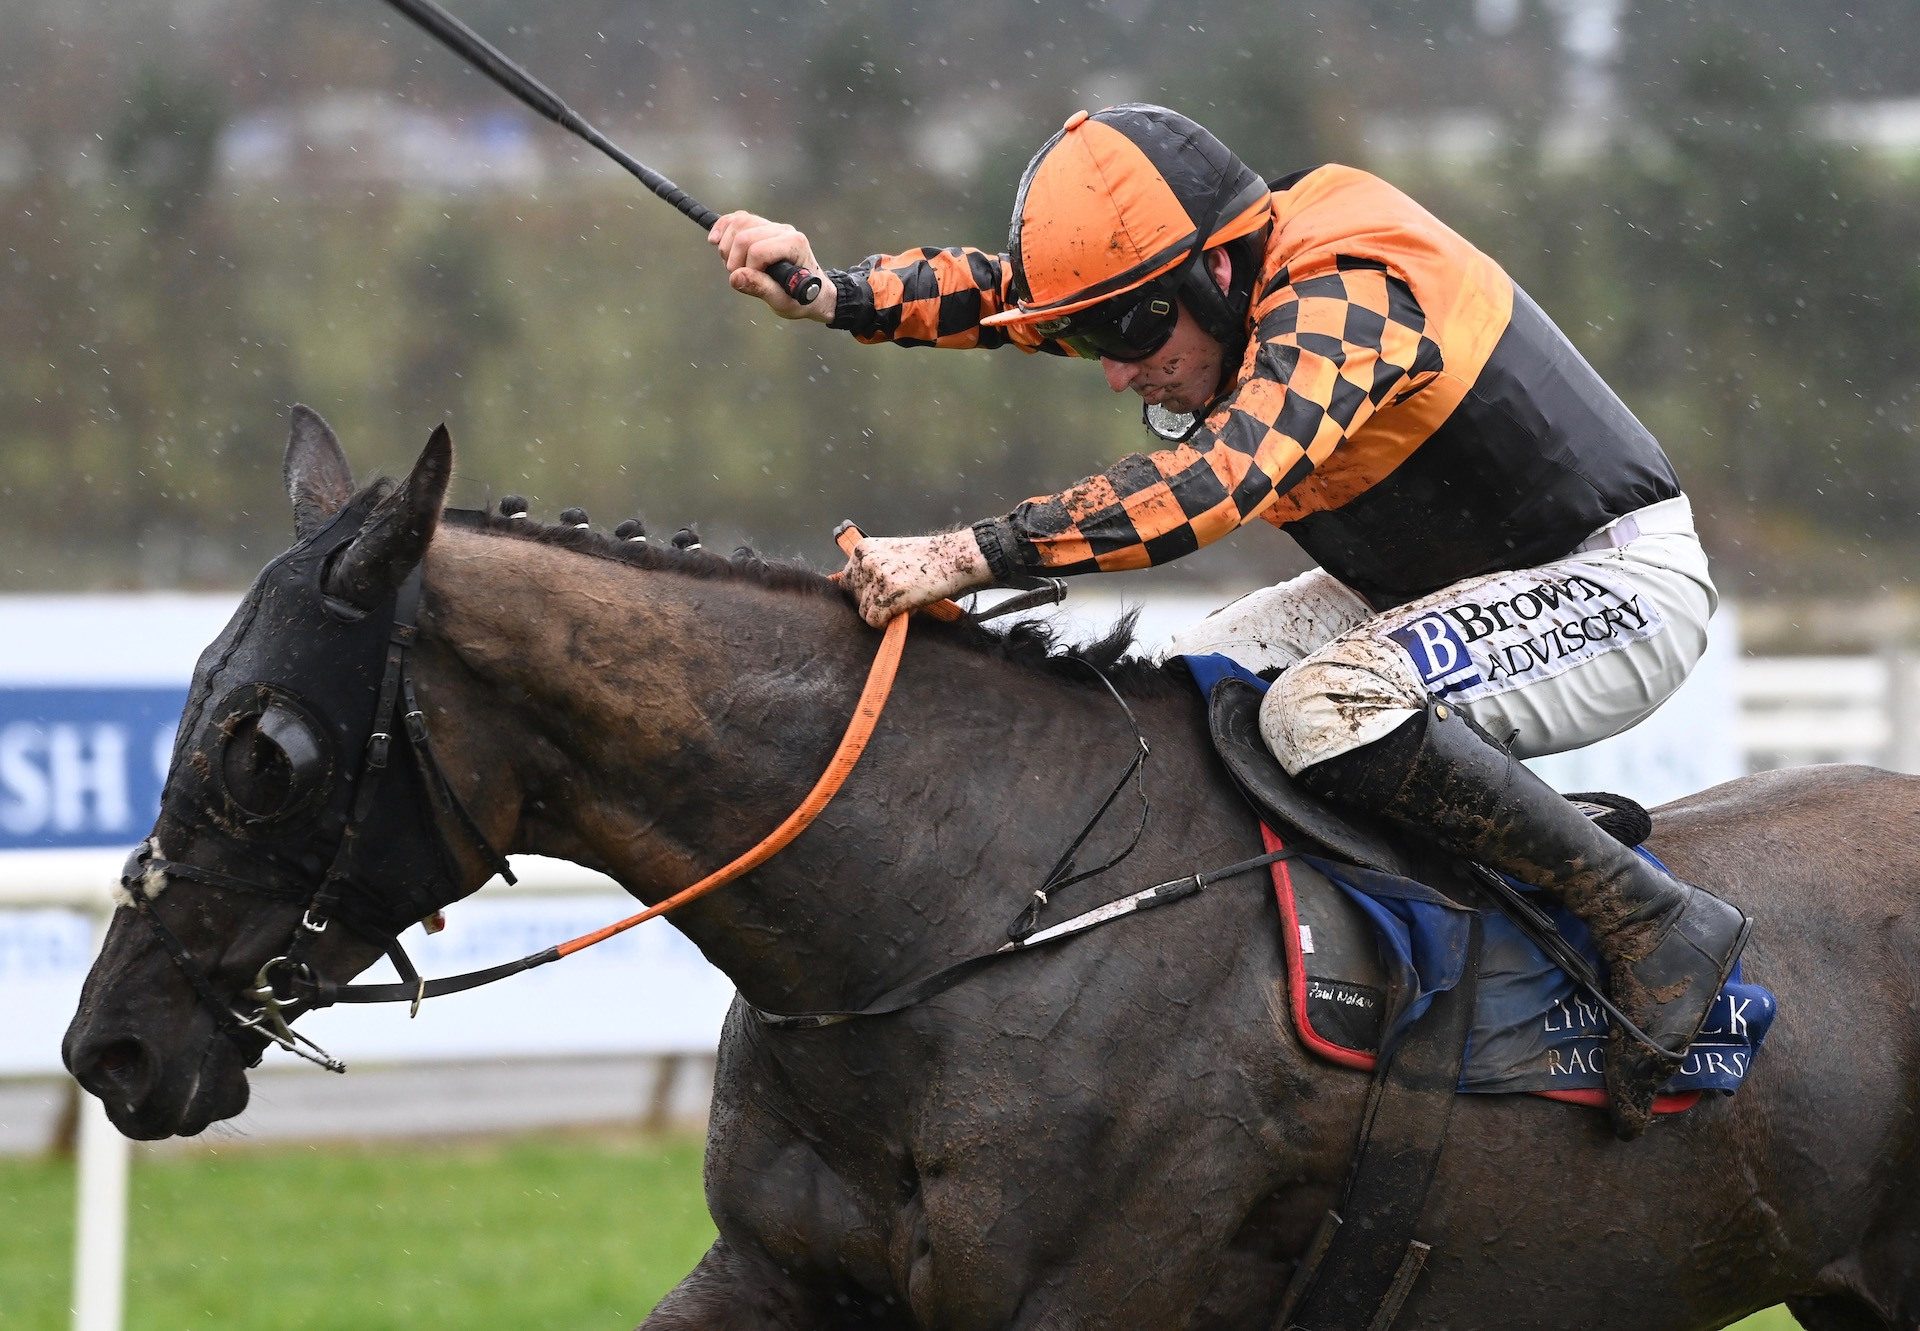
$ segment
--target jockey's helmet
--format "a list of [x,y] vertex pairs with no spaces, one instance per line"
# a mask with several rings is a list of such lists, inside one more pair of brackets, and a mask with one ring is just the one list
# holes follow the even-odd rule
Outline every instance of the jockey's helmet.
[[1156,105],[1128,104],[1071,116],[1028,164],[1015,198],[1009,246],[1017,308],[986,317],[984,325],[1028,324],[1083,356],[1136,360],[1155,353],[1172,334],[1180,301],[1208,334],[1229,347],[1241,343],[1257,261],[1251,243],[1235,247],[1231,290],[1223,294],[1205,270],[1205,250],[1256,236],[1272,218],[1268,184],[1206,129],[1184,115]]

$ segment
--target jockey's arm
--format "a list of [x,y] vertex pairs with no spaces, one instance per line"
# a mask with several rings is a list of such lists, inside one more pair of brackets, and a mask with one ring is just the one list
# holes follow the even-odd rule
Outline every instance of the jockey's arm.
[[1303,279],[1260,302],[1255,335],[1234,389],[1221,400],[1189,441],[1148,454],[1135,454],[1061,492],[1029,499],[1003,517],[981,521],[962,532],[895,540],[882,557],[866,558],[871,539],[856,549],[845,576],[870,624],[991,581],[1030,572],[1054,575],[1145,568],[1188,554],[1252,520],[1362,428],[1378,407],[1410,381],[1439,373],[1438,350],[1417,331],[1423,321],[1404,288],[1399,320],[1353,318],[1342,284]]
[[[821,270],[806,235],[791,226],[741,211],[721,217],[708,236],[729,269],[729,284],[737,291],[760,299],[783,318],[815,320],[848,332],[864,343],[989,349],[1006,346],[1067,356],[1072,354],[1061,344],[1040,337],[1028,327],[983,328],[978,321],[1011,305],[1012,269],[1005,256],[967,247],[921,248],[894,255],[873,255],[846,270]],[[790,299],[764,271],[782,258],[826,276],[816,300],[804,306]]]
[[[1138,569],[1170,561],[1212,542],[1256,517],[1362,428],[1379,406],[1408,382],[1438,372],[1437,349],[1418,334],[1422,319],[1409,290],[1383,274],[1379,280],[1397,287],[1402,318],[1386,319],[1350,298],[1341,281],[1302,277],[1257,299],[1255,332],[1232,391],[1219,401],[1192,439],[1148,454],[1134,454],[1056,494],[1032,497],[1003,517],[985,520],[963,532],[862,543],[850,560],[846,577],[870,623],[1020,573],[1064,574]],[[950,347],[1002,346],[1072,354],[1023,325],[981,327],[979,320],[1011,303],[1011,271],[1004,257],[964,248],[928,249],[870,258],[846,272],[833,271],[812,306],[795,304],[761,271],[780,258],[818,270],[809,242],[793,227],[738,212],[722,219],[712,232],[736,289],[759,297],[786,318],[816,318],[866,341]]]

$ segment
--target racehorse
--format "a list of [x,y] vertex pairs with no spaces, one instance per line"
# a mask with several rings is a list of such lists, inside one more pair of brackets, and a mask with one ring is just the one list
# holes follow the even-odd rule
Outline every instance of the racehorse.
[[[1086,888],[1114,893],[1256,854],[1258,831],[1208,747],[1198,695],[1112,638],[1071,655],[1034,630],[916,623],[893,692],[864,756],[819,820],[765,864],[671,917],[740,991],[721,1041],[705,1174],[718,1241],[643,1324],[652,1331],[832,1328],[1265,1328],[1343,1174],[1368,1078],[1312,1059],[1290,1028],[1272,895],[1250,877],[977,974],[897,1014],[809,1029],[778,1029],[754,1013],[847,1009],[961,958],[989,951],[1126,760],[1135,737],[1091,663],[1119,689],[1152,750],[1140,776],[1151,809],[1136,850]],[[155,837],[136,865],[65,1042],[67,1065],[129,1137],[190,1135],[243,1110],[264,1032],[236,1021],[249,985],[327,901],[344,924],[306,938],[303,966],[338,982],[371,965],[394,929],[481,886],[498,850],[560,856],[606,873],[652,903],[751,845],[798,803],[833,751],[877,644],[837,585],[807,570],[504,521],[442,519],[452,446],[439,430],[406,479],[355,491],[343,451],[318,417],[297,408],[286,467],[300,541],[199,663]],[[1779,996],[1781,1018],[1746,1084],[1619,1144],[1602,1114],[1524,1096],[1466,1096],[1456,1110],[1426,1215],[1437,1245],[1396,1325],[1424,1327],[1707,1329],[1784,1300],[1809,1331],[1920,1324],[1915,891],[1920,885],[1920,781],[1866,768],[1814,768],[1740,779],[1656,811],[1654,848],[1677,872],[1725,892],[1756,920],[1746,965]],[[344,833],[322,811],[351,763],[328,742],[330,705],[246,677],[398,600],[417,573],[418,630],[370,631],[374,658],[406,638],[420,736],[429,735],[448,798],[424,799],[425,775],[372,803],[397,820]],[[364,896],[320,880],[342,856],[289,830],[307,817],[316,840],[348,838]]]

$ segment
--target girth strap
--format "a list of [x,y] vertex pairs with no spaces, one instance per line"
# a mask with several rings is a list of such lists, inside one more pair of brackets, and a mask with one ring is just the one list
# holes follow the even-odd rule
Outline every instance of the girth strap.
[[1339,1202],[1325,1216],[1287,1291],[1274,1331],[1389,1331],[1423,1267],[1432,1245],[1417,1237],[1453,1110],[1475,1004],[1481,949],[1481,920],[1471,916],[1467,965],[1457,986],[1436,995],[1428,1009],[1393,1048],[1382,1048],[1362,1115],[1357,1144]]

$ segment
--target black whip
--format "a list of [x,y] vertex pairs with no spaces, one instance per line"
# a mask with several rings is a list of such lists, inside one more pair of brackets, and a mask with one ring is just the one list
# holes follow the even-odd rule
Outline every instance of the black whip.
[[[542,116],[577,135],[627,170],[652,192],[705,229],[711,229],[719,215],[699,203],[667,177],[641,163],[611,141],[529,73],[460,20],[432,0],[386,0],[392,6]],[[783,259],[770,266],[767,273],[796,303],[809,304],[820,291],[820,277]]]

